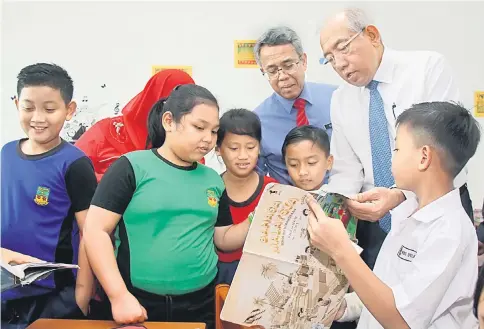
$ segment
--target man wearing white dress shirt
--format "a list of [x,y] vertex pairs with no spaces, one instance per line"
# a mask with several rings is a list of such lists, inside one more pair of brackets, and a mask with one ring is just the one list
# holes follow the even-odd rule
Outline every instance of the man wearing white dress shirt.
[[[432,101],[459,100],[459,92],[450,67],[444,57],[436,52],[424,51],[396,51],[384,46],[378,29],[372,25],[363,11],[358,9],[348,9],[332,17],[321,30],[320,40],[326,64],[331,65],[346,83],[334,92],[331,104],[331,117],[333,129],[331,144],[331,152],[334,156],[334,164],[329,181],[330,188],[345,194],[355,195],[360,192],[369,191],[358,195],[357,201],[348,202],[349,209],[356,217],[360,218],[357,235],[360,245],[364,250],[361,257],[372,269],[382,243],[391,227],[391,216],[388,212],[405,199],[404,195],[399,189],[374,189],[375,186],[387,188],[395,185],[390,170],[392,152],[394,145],[396,117],[413,104]],[[466,168],[454,180],[455,187],[460,187],[462,204],[470,217],[472,216],[472,206],[466,184]]]

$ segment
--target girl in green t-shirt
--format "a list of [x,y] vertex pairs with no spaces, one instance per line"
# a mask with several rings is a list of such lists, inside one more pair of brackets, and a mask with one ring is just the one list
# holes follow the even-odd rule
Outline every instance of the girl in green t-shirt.
[[[242,247],[249,228],[249,220],[233,226],[228,199],[222,179],[214,170],[197,163],[215,146],[219,121],[219,107],[216,99],[207,89],[196,85],[183,85],[175,88],[167,99],[162,99],[155,104],[150,115],[148,129],[153,149],[128,153],[113,163],[100,182],[87,216],[84,233],[85,245],[90,265],[107,295],[105,318],[109,317],[122,324],[150,321],[205,322],[212,329],[214,322],[214,289],[217,272],[217,256],[214,245],[220,250],[231,251]],[[110,234],[116,230],[116,249],[113,253]]]

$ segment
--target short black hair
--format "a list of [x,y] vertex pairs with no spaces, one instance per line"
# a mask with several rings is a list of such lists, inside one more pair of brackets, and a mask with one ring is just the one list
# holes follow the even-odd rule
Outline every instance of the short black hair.
[[217,135],[217,146],[220,147],[227,133],[250,136],[255,139],[260,143],[262,137],[261,126],[261,122],[258,116],[253,112],[249,110],[241,108],[237,108],[235,109],[231,109],[224,113],[220,119],[220,123],[219,128]]
[[55,64],[43,63],[37,63],[24,67],[17,76],[17,94],[19,98],[23,88],[35,86],[47,86],[60,91],[61,96],[67,105],[72,100],[74,88],[73,87],[73,81],[65,69]]
[[473,311],[475,316],[478,317],[478,306],[480,298],[481,295],[484,287],[484,265],[479,271],[479,272],[475,288],[474,295]]
[[330,154],[330,142],[329,137],[325,130],[321,128],[311,125],[306,125],[294,128],[286,135],[286,136],[282,146],[282,155],[284,160],[286,154],[286,150],[289,145],[301,142],[306,140],[311,141],[324,151],[327,156],[331,155]]
[[415,104],[409,109],[405,111],[397,118],[396,125],[404,125],[411,130],[415,142],[417,146],[428,145],[435,147],[439,152],[441,156],[445,171],[453,178],[462,170],[469,160],[475,153],[480,140],[481,133],[479,124],[469,111],[460,104],[452,102],[423,102],[425,103]]

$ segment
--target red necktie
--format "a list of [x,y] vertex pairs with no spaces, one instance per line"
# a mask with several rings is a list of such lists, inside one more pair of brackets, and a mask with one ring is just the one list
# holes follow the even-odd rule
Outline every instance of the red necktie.
[[293,106],[297,109],[296,125],[299,127],[299,126],[308,125],[309,123],[308,119],[305,112],[305,106],[306,102],[303,98],[300,98],[296,99]]

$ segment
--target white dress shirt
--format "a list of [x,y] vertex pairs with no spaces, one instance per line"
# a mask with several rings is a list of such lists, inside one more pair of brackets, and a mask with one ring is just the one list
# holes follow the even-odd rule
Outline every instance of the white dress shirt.
[[[477,327],[477,320],[472,312],[473,294],[478,273],[477,254],[477,239],[474,228],[462,206],[458,189],[455,189],[416,212],[417,206],[416,199],[412,198],[406,201],[392,211],[392,228],[382,246],[375,265],[374,272],[382,281],[392,289],[397,309],[411,329],[465,329]],[[383,328],[364,306],[357,329],[378,329]]]
[[[459,101],[459,92],[453,77],[451,69],[444,57],[438,53],[425,51],[405,52],[385,48],[381,63],[375,75],[374,80],[379,81],[378,90],[382,97],[393,151],[396,132],[395,126],[396,120],[400,113],[417,103],[435,101]],[[334,156],[334,164],[329,181],[330,189],[343,194],[350,195],[373,188],[374,184],[369,128],[369,113],[370,91],[364,87],[358,87],[345,83],[333,93],[331,105],[331,118],[333,130],[331,141],[331,152]],[[456,188],[462,186],[467,180],[466,174],[467,170],[463,169],[454,182]]]

